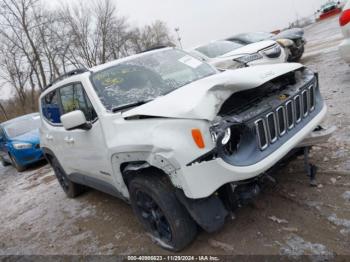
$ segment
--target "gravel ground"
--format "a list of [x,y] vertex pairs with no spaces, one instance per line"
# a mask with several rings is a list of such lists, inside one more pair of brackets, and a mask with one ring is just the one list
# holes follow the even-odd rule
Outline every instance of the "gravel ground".
[[[342,38],[336,17],[306,28],[307,50],[302,62],[319,72],[321,89],[329,107],[328,117],[325,122],[326,126],[336,125],[338,130],[328,143],[314,148],[311,152],[311,161],[319,167],[318,179],[319,187],[313,188],[308,187],[308,180],[303,170],[303,162],[298,158],[282,169],[275,175],[278,181],[277,186],[270,187],[255,200],[254,204],[241,208],[236,214],[236,218],[228,221],[220,232],[214,234],[200,233],[195,242],[181,254],[198,254],[229,255],[261,254],[265,255],[280,254],[289,256],[310,255],[350,255],[350,135],[350,67],[343,62],[337,52],[337,46]],[[108,195],[92,190],[75,199],[67,199],[48,165],[41,163],[22,173],[18,173],[11,167],[0,167],[0,255],[21,254],[78,254],[82,255],[93,254],[171,254],[153,244],[141,227],[127,204]]]

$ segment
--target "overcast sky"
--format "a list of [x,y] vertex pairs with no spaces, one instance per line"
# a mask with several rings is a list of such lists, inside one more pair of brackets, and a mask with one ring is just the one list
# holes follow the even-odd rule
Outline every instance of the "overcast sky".
[[[223,0],[114,0],[120,14],[128,17],[130,23],[134,25],[140,26],[151,23],[158,19],[166,22],[172,31],[179,26],[184,48],[190,48],[214,40],[224,38],[237,33],[252,31],[270,31],[283,28],[288,26],[290,22],[295,21],[297,17],[303,17],[312,15],[320,6],[329,0]],[[53,2],[57,4],[63,1],[73,4],[76,0],[41,0],[45,3],[52,7]],[[10,96],[8,88],[3,88],[0,94],[0,98],[6,98]]]
[[120,13],[129,17],[130,21],[140,25],[151,22],[157,19],[165,21],[172,30],[176,27],[180,27],[180,33],[183,40],[183,44],[186,49],[209,41],[226,37],[238,33],[248,31],[270,31],[282,28],[288,26],[290,22],[296,20],[296,17],[303,17],[311,15],[319,8],[321,4],[328,0],[227,0],[115,0]]

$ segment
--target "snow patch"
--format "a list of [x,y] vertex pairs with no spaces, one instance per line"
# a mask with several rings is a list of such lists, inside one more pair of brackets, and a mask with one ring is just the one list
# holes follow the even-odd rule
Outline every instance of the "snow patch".
[[280,249],[280,253],[281,255],[285,255],[293,257],[298,257],[304,255],[312,255],[312,260],[315,261],[328,261],[328,260],[333,258],[334,254],[323,245],[318,243],[313,243],[305,241],[304,239],[299,236],[295,235],[292,235],[287,241],[285,246],[284,246]]
[[328,220],[334,224],[338,226],[342,226],[346,227],[350,229],[350,220],[344,219],[339,219],[336,214],[332,214],[332,215],[328,217]]
[[347,192],[344,192],[342,196],[345,200],[350,201],[350,191],[345,191]]

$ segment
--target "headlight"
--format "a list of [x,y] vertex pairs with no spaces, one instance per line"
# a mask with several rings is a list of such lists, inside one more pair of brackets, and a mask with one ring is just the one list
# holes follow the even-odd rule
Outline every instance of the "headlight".
[[261,54],[257,53],[253,54],[244,56],[234,59],[234,60],[244,64],[247,64],[253,61],[258,60],[263,58],[263,56]]
[[241,138],[244,132],[244,126],[240,124],[235,125],[231,126],[223,130],[220,126],[221,125],[212,126],[211,130],[211,134],[213,139],[213,142],[216,143],[219,155],[223,154],[227,156],[233,155],[236,151],[237,152],[240,147],[241,142]]
[[27,149],[32,148],[32,144],[28,143],[15,143],[14,142],[13,147],[18,150],[24,149]]
[[288,39],[278,39],[277,42],[284,47],[290,47],[294,45],[294,42],[292,40]]
[[222,145],[226,145],[229,141],[231,137],[231,128],[227,128],[225,131],[224,137],[223,137],[221,141]]
[[[227,128],[225,131],[225,132],[221,139],[221,143],[222,145],[226,145],[229,141],[231,137],[231,128]],[[212,130],[211,132],[211,136],[214,143],[216,143],[218,139],[219,136],[218,135],[217,131]]]
[[278,58],[281,54],[282,50],[280,46],[277,44],[273,46],[262,51],[264,55],[265,55],[270,58]]
[[237,61],[231,60],[224,60],[226,61],[219,62],[215,64],[215,67],[219,69],[220,70],[236,69],[245,67],[245,64]]

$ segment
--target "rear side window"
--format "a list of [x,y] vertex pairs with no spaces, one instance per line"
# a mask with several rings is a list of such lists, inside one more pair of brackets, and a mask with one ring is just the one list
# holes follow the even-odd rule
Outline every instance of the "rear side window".
[[76,83],[59,88],[46,95],[42,100],[42,109],[44,117],[50,122],[54,124],[59,124],[61,123],[60,119],[61,115],[77,110],[81,110],[85,115],[87,121],[93,121],[97,119],[97,115],[91,103],[84,90],[82,85],[80,83]]
[[54,124],[59,124],[61,123],[60,119],[61,113],[59,98],[58,94],[58,90],[56,89],[45,96],[42,100],[42,112],[45,118],[50,122]]

